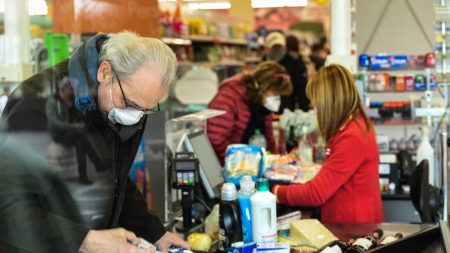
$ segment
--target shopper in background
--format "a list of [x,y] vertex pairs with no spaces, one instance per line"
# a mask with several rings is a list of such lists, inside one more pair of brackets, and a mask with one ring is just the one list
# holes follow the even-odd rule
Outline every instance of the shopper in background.
[[319,128],[327,144],[326,157],[321,169],[314,179],[302,185],[276,186],[272,189],[278,199],[279,203],[295,206],[321,206],[321,221],[333,223],[381,223],[384,218],[379,187],[379,154],[375,137],[374,131],[361,103],[359,95],[352,76],[348,70],[339,65],[331,65],[323,68],[311,78],[307,86],[307,94],[317,111]]
[[[167,91],[167,87],[175,78],[176,58],[171,49],[159,40],[141,37],[129,32],[95,36],[76,49],[70,59],[37,74],[26,80],[13,92],[2,116],[2,123],[6,140],[19,139],[43,159],[49,156],[56,156],[49,147],[49,136],[45,106],[49,97],[56,95],[63,83],[69,81],[74,97],[72,103],[76,109],[76,118],[81,118],[88,134],[99,141],[94,142],[101,152],[106,171],[91,170],[93,185],[80,184],[76,178],[63,178],[65,185],[58,184],[70,190],[70,194],[64,195],[64,190],[59,192],[68,198],[73,197],[75,204],[68,200],[66,205],[46,194],[56,182],[49,180],[40,182],[39,174],[54,174],[65,168],[44,168],[45,163],[24,163],[17,159],[17,163],[11,162],[6,165],[28,168],[18,173],[7,173],[11,168],[1,167],[2,180],[0,180],[0,252],[106,252],[153,252],[155,249],[137,249],[141,237],[155,244],[164,253],[170,245],[187,248],[188,244],[166,230],[156,215],[149,211],[142,195],[128,177],[128,173],[132,164],[146,125],[146,114],[158,111],[157,103]],[[22,156],[31,155],[29,151]],[[103,141],[107,145],[100,145]]]
[[282,96],[280,109],[275,113],[282,114],[285,108],[293,111],[298,108],[304,111],[309,111],[309,101],[306,95],[305,91],[307,80],[307,70],[302,58],[300,55],[299,45],[299,41],[293,34],[286,37],[281,32],[272,32],[267,35],[265,42],[265,46],[268,51],[263,57],[263,60],[269,60],[277,62],[285,68],[290,77],[293,88],[293,92],[288,96]]
[[207,108],[227,111],[226,113],[220,116],[208,120],[208,136],[217,155],[223,165],[226,148],[230,144],[243,143],[247,144],[251,136],[255,134],[255,130],[259,129],[266,138],[268,150],[273,150],[275,144],[272,127],[272,112],[277,112],[279,109],[281,95],[289,95],[292,91],[292,86],[288,76],[284,68],[280,65],[272,61],[268,61],[258,64],[253,72],[248,72],[236,75],[223,81],[219,88],[219,91],[209,104]]
[[315,66],[315,67],[317,71],[321,69],[325,64],[326,58],[327,57],[329,53],[326,47],[326,39],[324,38],[325,39],[321,39],[320,42],[314,44],[311,48],[311,53],[310,57]]
[[283,58],[279,62],[286,70],[290,77],[293,88],[293,92],[289,96],[285,96],[281,97],[281,104],[280,109],[277,113],[282,114],[284,109],[289,109],[293,111],[298,108],[306,112],[308,111],[310,106],[308,97],[306,96],[307,70],[302,58],[300,54],[299,45],[299,41],[296,36],[292,35],[288,35],[286,38],[286,52]]
[[276,31],[274,32],[269,33],[265,39],[265,43],[264,45],[267,51],[266,52],[263,56],[263,61],[273,61],[278,62],[285,56],[286,52],[286,41],[285,36],[281,33]]

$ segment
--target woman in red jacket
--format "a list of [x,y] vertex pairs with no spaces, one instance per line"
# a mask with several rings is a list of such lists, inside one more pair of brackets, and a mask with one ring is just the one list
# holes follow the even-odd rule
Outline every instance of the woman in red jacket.
[[365,112],[352,76],[347,69],[339,65],[331,65],[323,68],[312,77],[307,86],[307,94],[313,105],[317,109],[318,123],[321,133],[327,143],[327,147],[324,162],[320,171],[313,180],[302,185],[276,186],[272,189],[280,203],[295,206],[321,206],[321,221],[333,223],[375,223],[382,222],[384,218],[379,185],[379,154],[374,131]]
[[226,149],[229,144],[243,143],[247,144],[250,137],[254,134],[256,129],[260,130],[262,134],[266,137],[268,150],[273,150],[274,146],[274,139],[272,127],[272,112],[278,111],[280,104],[280,95],[289,95],[292,91],[292,86],[285,70],[281,65],[271,61],[267,61],[257,65],[254,71],[236,75],[223,81],[220,86],[218,92],[207,108],[227,111],[223,115],[209,119],[207,130],[208,136],[221,163],[223,164]]

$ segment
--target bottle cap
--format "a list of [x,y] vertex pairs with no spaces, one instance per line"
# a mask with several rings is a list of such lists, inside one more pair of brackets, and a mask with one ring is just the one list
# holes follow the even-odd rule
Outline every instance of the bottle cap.
[[256,182],[257,186],[257,190],[260,192],[270,191],[269,190],[269,183],[267,178],[258,178]]
[[261,134],[261,130],[259,129],[255,129],[255,134]]
[[376,229],[373,233],[374,237],[378,239],[382,237],[383,235],[384,234],[382,229]]
[[237,199],[237,195],[236,186],[232,183],[224,183],[222,187],[221,195],[221,199],[227,201],[231,201]]
[[240,183],[241,190],[244,192],[252,192],[254,190],[255,186],[255,182],[252,181],[252,177],[248,175],[246,175],[241,178]]

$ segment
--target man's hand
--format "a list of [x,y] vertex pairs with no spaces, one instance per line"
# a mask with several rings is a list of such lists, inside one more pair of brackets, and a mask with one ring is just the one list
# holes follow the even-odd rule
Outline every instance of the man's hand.
[[86,236],[79,250],[80,253],[112,253],[110,252],[119,253],[155,253],[155,248],[141,249],[136,246],[140,243],[140,239],[132,232],[126,230],[122,228],[115,228],[117,229],[99,230],[90,230]]
[[170,232],[167,232],[154,244],[160,249],[158,250],[164,253],[167,253],[170,246],[180,247],[185,249],[189,249],[190,247],[188,243],[180,238],[174,234]]

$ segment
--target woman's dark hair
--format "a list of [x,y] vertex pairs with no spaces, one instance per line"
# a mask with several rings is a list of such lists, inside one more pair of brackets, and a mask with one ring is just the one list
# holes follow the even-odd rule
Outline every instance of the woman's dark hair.
[[289,96],[292,92],[292,85],[289,76],[286,71],[284,67],[280,65],[273,61],[266,61],[257,65],[254,71],[250,72],[244,73],[244,82],[246,83],[247,93],[249,100],[255,103],[261,104],[263,103],[264,95],[269,91],[271,91],[282,96]]

